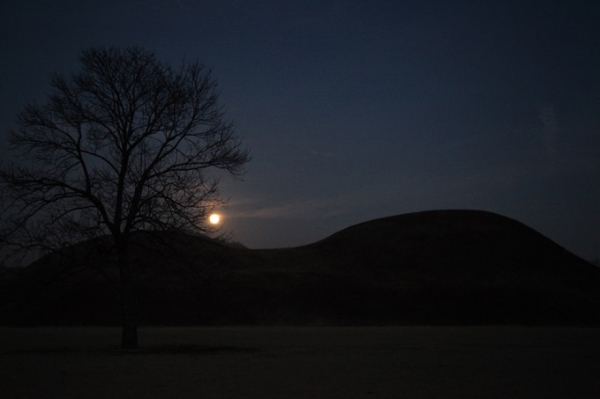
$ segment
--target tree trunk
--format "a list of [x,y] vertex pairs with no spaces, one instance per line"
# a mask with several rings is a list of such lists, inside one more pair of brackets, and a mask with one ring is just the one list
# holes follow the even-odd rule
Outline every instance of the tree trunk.
[[121,292],[122,312],[123,322],[121,346],[122,349],[136,349],[138,345],[137,326],[137,304],[133,288],[133,283],[130,269],[127,246],[117,245],[117,253],[121,284]]

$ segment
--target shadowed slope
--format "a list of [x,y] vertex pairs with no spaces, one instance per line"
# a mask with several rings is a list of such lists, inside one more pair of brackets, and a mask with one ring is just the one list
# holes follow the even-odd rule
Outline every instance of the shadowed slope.
[[[137,262],[136,277],[142,324],[354,324],[600,324],[600,270],[565,250],[550,240],[519,222],[489,212],[473,211],[429,211],[379,219],[352,226],[314,244],[290,249],[256,250],[233,248],[201,237],[161,236],[158,244],[143,234],[138,237],[140,245],[133,255]],[[117,324],[119,319],[118,298],[98,275],[98,269],[107,270],[104,263],[92,256],[95,267],[75,275],[69,276],[46,288],[19,288],[26,298],[37,298],[41,292],[46,300],[21,301],[0,313],[4,323],[85,324]],[[40,264],[30,267],[29,279],[39,271],[51,275],[56,263],[47,260],[43,268]],[[15,293],[14,284],[3,291]]]
[[[518,222],[489,212],[473,211],[428,211],[379,219],[352,226],[312,245],[284,250],[257,251],[271,269],[260,271],[253,269],[238,277],[240,292],[253,286],[264,296],[258,309],[270,309],[269,316],[275,314],[284,321],[356,324],[415,323],[438,324],[576,324],[597,323],[600,315],[600,270],[572,254],[540,234]],[[245,301],[252,303],[254,292]]]
[[556,323],[598,320],[598,289],[600,285],[600,270],[570,253],[540,234],[518,222],[492,213],[475,211],[431,211],[391,217],[357,225],[342,231],[319,243],[321,251],[338,254],[331,264],[338,269],[354,268],[358,265],[371,265],[362,269],[385,286],[402,287],[406,312],[414,316],[415,321],[459,323]]

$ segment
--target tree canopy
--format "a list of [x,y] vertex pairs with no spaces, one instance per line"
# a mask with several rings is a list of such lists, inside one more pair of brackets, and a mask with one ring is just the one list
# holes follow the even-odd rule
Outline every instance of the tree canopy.
[[[4,255],[24,255],[33,250],[54,250],[83,240],[106,235],[112,237],[117,254],[116,263],[122,275],[123,301],[127,307],[129,291],[127,250],[130,235],[137,230],[175,230],[183,232],[203,232],[210,228],[205,222],[209,213],[224,202],[218,192],[219,178],[224,173],[239,179],[250,157],[248,151],[243,149],[232,122],[226,120],[218,99],[217,84],[210,71],[198,62],[184,62],[176,68],[158,60],[154,53],[136,47],[124,49],[99,47],[83,51],[80,58],[82,70],[69,76],[57,74],[51,80],[52,91],[44,105],[30,103],[18,116],[18,128],[9,132],[9,141],[18,156],[15,161],[0,167],[3,224],[1,234]],[[124,309],[125,317],[134,317],[132,309]]]

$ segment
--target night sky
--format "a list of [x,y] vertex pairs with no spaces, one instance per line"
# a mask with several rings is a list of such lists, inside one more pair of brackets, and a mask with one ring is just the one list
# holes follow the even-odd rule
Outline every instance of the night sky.
[[222,104],[253,157],[243,182],[224,179],[220,188],[231,204],[223,211],[222,231],[251,248],[285,247],[309,244],[353,224],[376,218],[423,210],[466,208],[488,210],[519,220],[587,260],[600,256],[600,1],[495,1],[320,1],[164,0],[131,1],[3,0],[0,6],[0,128],[4,132],[15,123],[15,115],[29,100],[43,101],[48,92],[51,73],[77,71],[80,50],[95,45],[120,46],[137,45],[156,52],[160,59],[178,65],[183,58],[199,60],[212,69],[220,87]]

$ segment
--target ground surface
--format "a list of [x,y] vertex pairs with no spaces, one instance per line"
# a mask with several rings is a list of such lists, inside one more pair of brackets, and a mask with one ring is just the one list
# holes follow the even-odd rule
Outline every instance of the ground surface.
[[119,330],[110,328],[78,328],[0,329],[0,390],[2,398],[201,398],[563,398],[600,398],[600,329],[489,327],[292,328],[284,327],[246,327],[238,328],[140,328],[140,351],[124,352],[117,349]]

